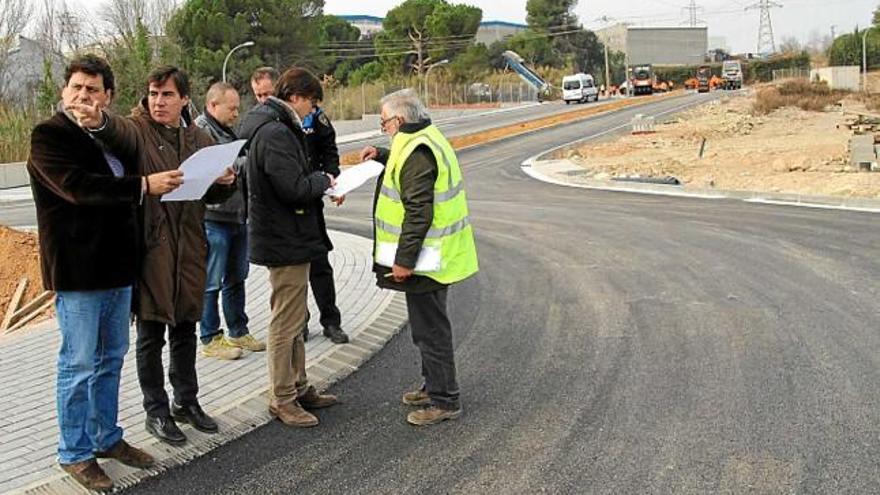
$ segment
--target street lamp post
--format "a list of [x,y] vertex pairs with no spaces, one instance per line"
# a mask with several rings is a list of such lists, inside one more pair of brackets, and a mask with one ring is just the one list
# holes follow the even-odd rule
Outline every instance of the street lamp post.
[[222,81],[226,82],[227,78],[226,77],[226,71],[228,62],[232,54],[238,49],[253,46],[255,43],[252,41],[246,41],[234,47],[230,50],[226,56],[223,64],[222,73]]
[[868,33],[870,28],[864,30],[862,37],[862,54],[863,88],[863,92],[868,93],[867,76],[867,68],[866,45],[866,37]]
[[448,59],[444,59],[430,65],[427,69],[425,75],[425,79],[424,83],[425,87],[425,106],[428,107],[429,105],[429,101],[430,97],[428,79],[431,69],[437,66],[446,64],[450,63]]

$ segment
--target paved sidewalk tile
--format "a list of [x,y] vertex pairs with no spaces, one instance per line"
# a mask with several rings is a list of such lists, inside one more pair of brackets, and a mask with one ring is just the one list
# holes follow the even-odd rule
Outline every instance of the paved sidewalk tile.
[[[0,493],[23,488],[52,479],[67,486],[56,465],[57,429],[55,406],[55,370],[59,341],[56,321],[26,333],[0,338],[0,374],[4,379],[0,384],[0,394],[3,413],[0,417]],[[307,345],[307,364],[316,385],[324,385],[354,369],[388,340],[364,333],[364,342],[358,346],[360,335],[375,320],[387,321],[386,307],[401,315],[400,303],[393,293],[376,288],[371,270],[371,240],[339,232],[330,232],[335,248],[330,256],[336,274],[338,302],[343,318],[343,326],[352,338],[352,345],[335,346],[322,335],[314,300],[310,295],[311,337]],[[253,417],[268,420],[264,402],[249,403],[253,397],[263,397],[268,383],[265,353],[247,353],[238,361],[221,361],[197,356],[201,405],[211,414],[224,413],[217,421],[232,425],[216,439],[205,438],[204,443],[218,445],[257,426]],[[132,327],[130,351],[124,364],[120,395],[120,423],[125,429],[126,440],[155,451],[164,449],[171,461],[161,463],[166,466],[185,461],[201,454],[197,447],[178,449],[155,444],[143,427],[144,414],[141,405],[142,398],[136,377],[134,353],[135,334]],[[252,265],[247,285],[247,307],[251,333],[258,339],[265,340],[269,318],[269,286],[267,269]],[[136,482],[136,475],[113,465],[113,473]],[[197,446],[200,434],[189,428],[190,443]],[[166,345],[165,362],[167,367],[168,357]],[[403,319],[397,319],[398,328]]]

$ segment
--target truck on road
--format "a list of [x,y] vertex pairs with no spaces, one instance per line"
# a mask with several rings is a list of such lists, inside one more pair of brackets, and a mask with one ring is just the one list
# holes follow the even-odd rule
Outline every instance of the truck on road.
[[697,83],[696,88],[699,93],[706,93],[710,91],[710,80],[712,76],[710,67],[706,65],[698,67],[696,74]]
[[741,89],[743,84],[743,74],[741,62],[738,60],[727,60],[722,62],[722,87],[727,90],[734,90]]
[[654,79],[653,67],[649,64],[644,64],[642,65],[637,65],[632,68],[632,74],[630,80],[632,84],[632,95],[649,95],[653,93]]

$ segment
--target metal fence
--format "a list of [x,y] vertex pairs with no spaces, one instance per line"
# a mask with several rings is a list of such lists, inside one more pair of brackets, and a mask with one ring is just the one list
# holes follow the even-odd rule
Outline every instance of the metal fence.
[[788,68],[786,69],[776,69],[772,71],[772,80],[775,81],[783,79],[810,79],[810,69]]

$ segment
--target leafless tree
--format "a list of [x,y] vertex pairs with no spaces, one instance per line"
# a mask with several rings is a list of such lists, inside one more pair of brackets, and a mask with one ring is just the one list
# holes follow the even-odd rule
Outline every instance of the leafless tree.
[[0,100],[5,93],[7,83],[8,61],[9,51],[14,47],[17,40],[17,36],[21,34],[31,21],[33,12],[32,3],[28,0],[0,0]]

